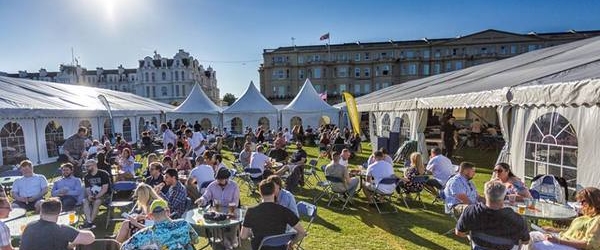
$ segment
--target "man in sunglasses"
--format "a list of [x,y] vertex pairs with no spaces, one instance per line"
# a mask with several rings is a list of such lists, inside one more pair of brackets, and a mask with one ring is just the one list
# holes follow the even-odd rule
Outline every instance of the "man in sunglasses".
[[448,214],[452,212],[459,218],[463,211],[468,205],[485,201],[478,193],[472,180],[475,174],[475,164],[468,162],[461,162],[458,174],[450,178],[446,184],[444,191],[445,197],[445,212]]

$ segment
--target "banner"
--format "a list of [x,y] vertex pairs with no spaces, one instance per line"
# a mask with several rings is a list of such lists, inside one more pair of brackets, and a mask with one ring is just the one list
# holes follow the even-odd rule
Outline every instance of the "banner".
[[360,135],[360,115],[358,112],[356,103],[354,98],[351,94],[347,92],[343,92],[342,94],[346,103],[347,107],[348,116],[353,129],[354,133]]

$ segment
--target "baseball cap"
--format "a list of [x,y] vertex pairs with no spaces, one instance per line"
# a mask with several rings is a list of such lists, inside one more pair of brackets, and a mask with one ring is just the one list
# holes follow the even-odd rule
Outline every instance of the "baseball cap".
[[161,199],[157,199],[152,202],[150,206],[150,211],[152,211],[152,213],[159,213],[165,211],[168,207],[168,203],[164,200]]
[[85,161],[84,166],[88,166],[90,165],[97,164],[97,161],[93,159],[89,159]]

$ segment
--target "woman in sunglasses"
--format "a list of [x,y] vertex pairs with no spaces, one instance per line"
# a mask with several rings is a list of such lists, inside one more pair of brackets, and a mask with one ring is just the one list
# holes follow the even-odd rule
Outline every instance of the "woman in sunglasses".
[[568,229],[564,230],[548,227],[543,227],[546,234],[539,232],[531,232],[531,236],[533,243],[532,249],[554,249],[561,250],[584,249],[600,249],[600,189],[593,187],[588,187],[583,189],[576,194],[576,200],[580,203],[582,207],[581,211],[582,215],[573,220]]
[[525,185],[523,181],[512,173],[510,166],[506,163],[500,163],[496,164],[493,171],[492,180],[496,180],[502,182],[506,187],[507,193],[507,197],[511,195],[516,196],[516,200],[522,201],[525,198],[531,198],[531,195],[528,189]]

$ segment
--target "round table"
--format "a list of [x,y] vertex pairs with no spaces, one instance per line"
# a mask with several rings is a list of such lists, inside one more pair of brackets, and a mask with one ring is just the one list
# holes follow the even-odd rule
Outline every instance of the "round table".
[[[577,212],[573,209],[565,205],[542,202],[537,201],[535,207],[535,209],[527,208],[526,207],[525,212],[522,216],[535,220],[539,219],[556,220],[568,220],[577,217]],[[507,204],[506,206],[512,208],[516,212],[518,212],[518,204],[525,204],[521,202],[514,205]]]
[[[204,249],[210,245],[212,249],[216,249],[217,242],[209,235],[215,235],[218,230],[237,225],[242,223],[247,209],[241,208],[236,208],[231,218],[221,221],[213,221],[205,220],[203,216],[206,212],[214,211],[214,208],[196,208],[185,212],[182,218],[189,223],[196,229],[202,229],[206,230],[208,242],[207,245],[199,249]],[[224,213],[227,212],[228,208],[227,206],[221,206],[220,212]]]
[[[36,214],[31,216],[22,217],[9,221],[5,223],[10,230],[11,237],[17,238],[21,238],[22,227],[24,231],[26,225],[32,222],[40,220],[40,214]],[[58,219],[57,224],[70,225],[69,220],[68,214],[72,212],[64,212],[59,215]],[[75,215],[75,220],[73,224],[77,223],[78,219],[78,215]]]
[[3,219],[0,219],[1,221],[6,222],[14,220],[21,217],[25,216],[26,212],[26,210],[22,208],[12,208],[12,209],[10,212],[8,217]]

